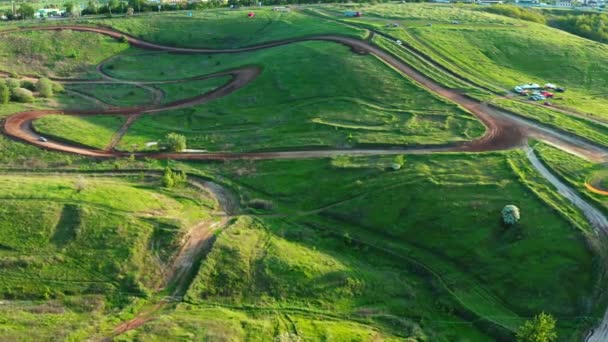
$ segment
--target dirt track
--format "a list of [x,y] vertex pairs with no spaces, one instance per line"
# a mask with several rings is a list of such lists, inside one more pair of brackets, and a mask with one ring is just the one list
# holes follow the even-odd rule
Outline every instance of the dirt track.
[[[440,147],[435,146],[401,149],[359,149],[337,150],[285,151],[254,153],[136,153],[135,156],[162,159],[194,160],[227,159],[294,159],[328,157],[338,155],[362,155],[424,153],[452,151],[475,152],[501,150],[523,146],[528,137],[539,138],[559,147],[595,161],[608,161],[608,152],[605,148],[594,145],[582,139],[557,130],[538,125],[530,121],[472,99],[455,90],[442,87],[407,64],[368,42],[341,36],[326,35],[273,42],[232,50],[223,49],[185,48],[164,46],[143,41],[124,33],[107,28],[70,25],[31,28],[0,32],[0,34],[26,30],[60,30],[65,29],[98,33],[118,39],[124,36],[131,45],[144,49],[184,54],[215,53],[236,53],[263,49],[305,41],[329,41],[349,46],[355,53],[364,54],[370,53],[409,77],[428,90],[465,108],[477,117],[487,128],[486,134],[477,140]],[[128,155],[111,149],[128,128],[128,124],[119,132],[107,150],[90,149],[56,141],[40,142],[37,135],[32,129],[32,122],[40,117],[51,114],[76,115],[120,115],[133,116],[183,108],[201,104],[230,94],[249,84],[259,75],[260,69],[253,67],[244,67],[229,71],[195,78],[168,82],[176,82],[230,75],[232,79],[222,86],[205,94],[163,105],[156,103],[146,106],[107,109],[92,111],[77,111],[39,110],[17,113],[8,117],[4,122],[3,129],[6,135],[45,149],[73,153],[86,156],[102,158],[123,157]],[[604,216],[588,204],[558,180],[529,152],[528,157],[536,169],[557,188],[560,193],[582,210],[596,229],[603,234],[608,234],[608,222]],[[602,324],[588,336],[589,341],[601,340],[608,335],[608,310]],[[150,82],[126,81],[117,80],[104,75],[106,79],[101,81],[67,80],[63,82],[99,83],[119,82],[143,85]],[[142,324],[150,318],[147,314],[117,328],[118,333]],[[194,242],[206,240],[207,234],[200,233],[201,239],[195,239],[183,253],[187,256],[205,246]],[[179,263],[176,270],[177,274],[182,274],[179,267],[188,263]]]
[[[462,106],[475,115],[487,128],[486,134],[479,139],[469,142],[440,147],[393,149],[312,150],[308,151],[286,151],[255,153],[138,153],[135,156],[163,159],[199,160],[222,159],[293,159],[327,157],[341,154],[364,155],[382,154],[425,153],[447,151],[463,151],[476,152],[508,149],[521,146],[528,137],[544,138],[563,148],[576,151],[593,160],[605,160],[607,155],[606,151],[565,133],[538,126],[531,122],[508,113],[488,106],[451,89],[444,88],[398,59],[365,41],[347,37],[327,35],[271,42],[249,47],[230,50],[224,49],[184,48],[164,46],[143,41],[124,33],[107,28],[71,25],[41,27],[4,31],[0,34],[26,30],[61,30],[66,29],[103,34],[118,39],[124,36],[131,45],[144,49],[184,54],[215,53],[234,53],[264,49],[298,42],[315,40],[336,42],[350,47],[356,53],[370,53],[410,77],[426,89]],[[31,121],[50,114],[77,115],[121,115],[144,114],[183,108],[201,104],[227,95],[245,86],[255,79],[261,70],[254,67],[244,67],[226,72],[180,80],[164,82],[176,82],[230,75],[234,77],[226,84],[206,94],[163,105],[154,104],[149,106],[118,108],[93,111],[79,111],[39,110],[18,113],[6,118],[3,128],[6,135],[46,149],[60,151],[101,158],[122,157],[128,154],[107,150],[91,149],[56,141],[40,142],[37,135],[31,128]],[[104,83],[120,80],[112,79],[88,81],[86,83]],[[120,81],[126,83],[145,84],[150,82]],[[84,82],[78,80],[66,82]]]

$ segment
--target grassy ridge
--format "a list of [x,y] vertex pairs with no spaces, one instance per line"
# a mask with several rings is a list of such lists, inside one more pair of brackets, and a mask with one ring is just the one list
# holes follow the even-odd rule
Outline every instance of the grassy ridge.
[[15,33],[3,34],[1,40],[5,43],[0,45],[0,70],[13,72],[19,74],[32,74],[68,78],[100,78],[95,73],[95,65],[109,57],[129,49],[129,45],[98,34],[72,31],[68,30],[63,30],[58,32],[28,31]]
[[[95,24],[108,25],[146,40],[168,45],[192,47],[227,48],[234,48],[259,44],[264,42],[329,33],[363,38],[366,34],[365,30],[349,28],[313,19],[294,11],[288,12],[279,12],[273,11],[269,8],[255,8],[255,18],[247,18],[248,10],[231,11],[224,9],[193,12],[193,16],[189,17],[185,13],[154,16],[135,17],[128,20],[116,19],[106,19],[91,21]],[[170,30],[162,28],[171,26]]]
[[[0,176],[0,188],[2,192],[0,215],[0,266],[0,295],[3,299],[24,301],[19,304],[3,305],[0,311],[0,320],[5,321],[10,317],[10,324],[6,324],[0,329],[5,337],[19,339],[24,336],[24,326],[36,327],[34,337],[45,340],[82,329],[92,324],[99,324],[100,317],[114,315],[135,298],[146,296],[164,281],[163,268],[179,245],[186,229],[203,219],[207,219],[215,203],[205,195],[185,189],[157,190],[158,184],[131,178],[102,178],[80,177],[72,179],[58,176],[5,176]],[[39,320],[31,321],[34,313],[40,314]]]

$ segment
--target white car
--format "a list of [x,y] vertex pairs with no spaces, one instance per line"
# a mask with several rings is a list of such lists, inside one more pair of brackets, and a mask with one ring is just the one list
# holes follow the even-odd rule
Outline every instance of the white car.
[[40,142],[46,142],[49,140],[44,137],[40,136],[39,136],[38,139]]
[[402,41],[400,40],[396,40],[395,42],[397,43],[395,44],[402,45]]

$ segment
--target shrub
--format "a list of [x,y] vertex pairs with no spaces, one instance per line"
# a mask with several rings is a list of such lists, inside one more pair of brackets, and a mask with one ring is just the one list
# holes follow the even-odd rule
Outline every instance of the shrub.
[[53,83],[50,79],[46,78],[40,78],[37,83],[36,87],[42,97],[49,98],[53,96]]
[[519,208],[514,205],[506,205],[501,211],[503,222],[508,225],[513,225],[519,221],[520,219],[520,213]]
[[175,184],[174,177],[173,179],[173,174],[172,170],[168,167],[166,167],[163,174],[162,181],[162,185],[167,188],[172,188]]
[[22,80],[20,83],[20,87],[23,88],[27,89],[31,91],[35,91],[36,89],[36,87],[32,81],[26,80]]
[[166,167],[164,171],[163,176],[161,180],[164,187],[171,188],[177,186],[184,185],[187,181],[187,174],[183,171],[179,171],[175,172],[168,167]]
[[555,330],[556,320],[549,314],[542,312],[531,320],[525,322],[518,330],[516,336],[518,342],[551,342],[557,340],[557,335]]
[[7,85],[10,89],[19,88],[21,84],[19,80],[18,79],[8,78],[6,82]]
[[128,41],[127,37],[123,35],[118,39],[119,41],[119,42],[123,43],[127,43]]
[[7,104],[10,99],[10,92],[9,88],[3,80],[0,80],[0,104]]
[[65,91],[64,87],[60,83],[54,82],[52,82],[52,89],[54,93],[63,93]]
[[185,136],[175,133],[169,133],[161,143],[161,147],[170,151],[178,152],[182,151],[186,149],[186,140]]
[[23,88],[14,88],[12,89],[11,90],[11,99],[17,102],[26,103],[30,103],[34,101],[34,97],[31,91],[28,90]]

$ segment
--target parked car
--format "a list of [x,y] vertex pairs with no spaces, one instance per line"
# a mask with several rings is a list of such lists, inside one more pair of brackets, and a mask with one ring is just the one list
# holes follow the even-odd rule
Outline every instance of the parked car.
[[396,40],[395,42],[397,43],[395,44],[402,45],[402,41],[400,40]]
[[561,87],[559,87],[555,89],[556,91],[562,93],[566,91],[566,89]]
[[535,101],[539,101],[547,99],[545,97],[541,95],[536,94],[531,96],[530,95],[529,100]]
[[544,92],[541,92],[541,96],[542,95],[548,98],[552,98],[554,95],[555,94],[546,91],[542,91]]
[[40,142],[46,142],[49,140],[44,137],[40,136],[39,136],[38,139]]

